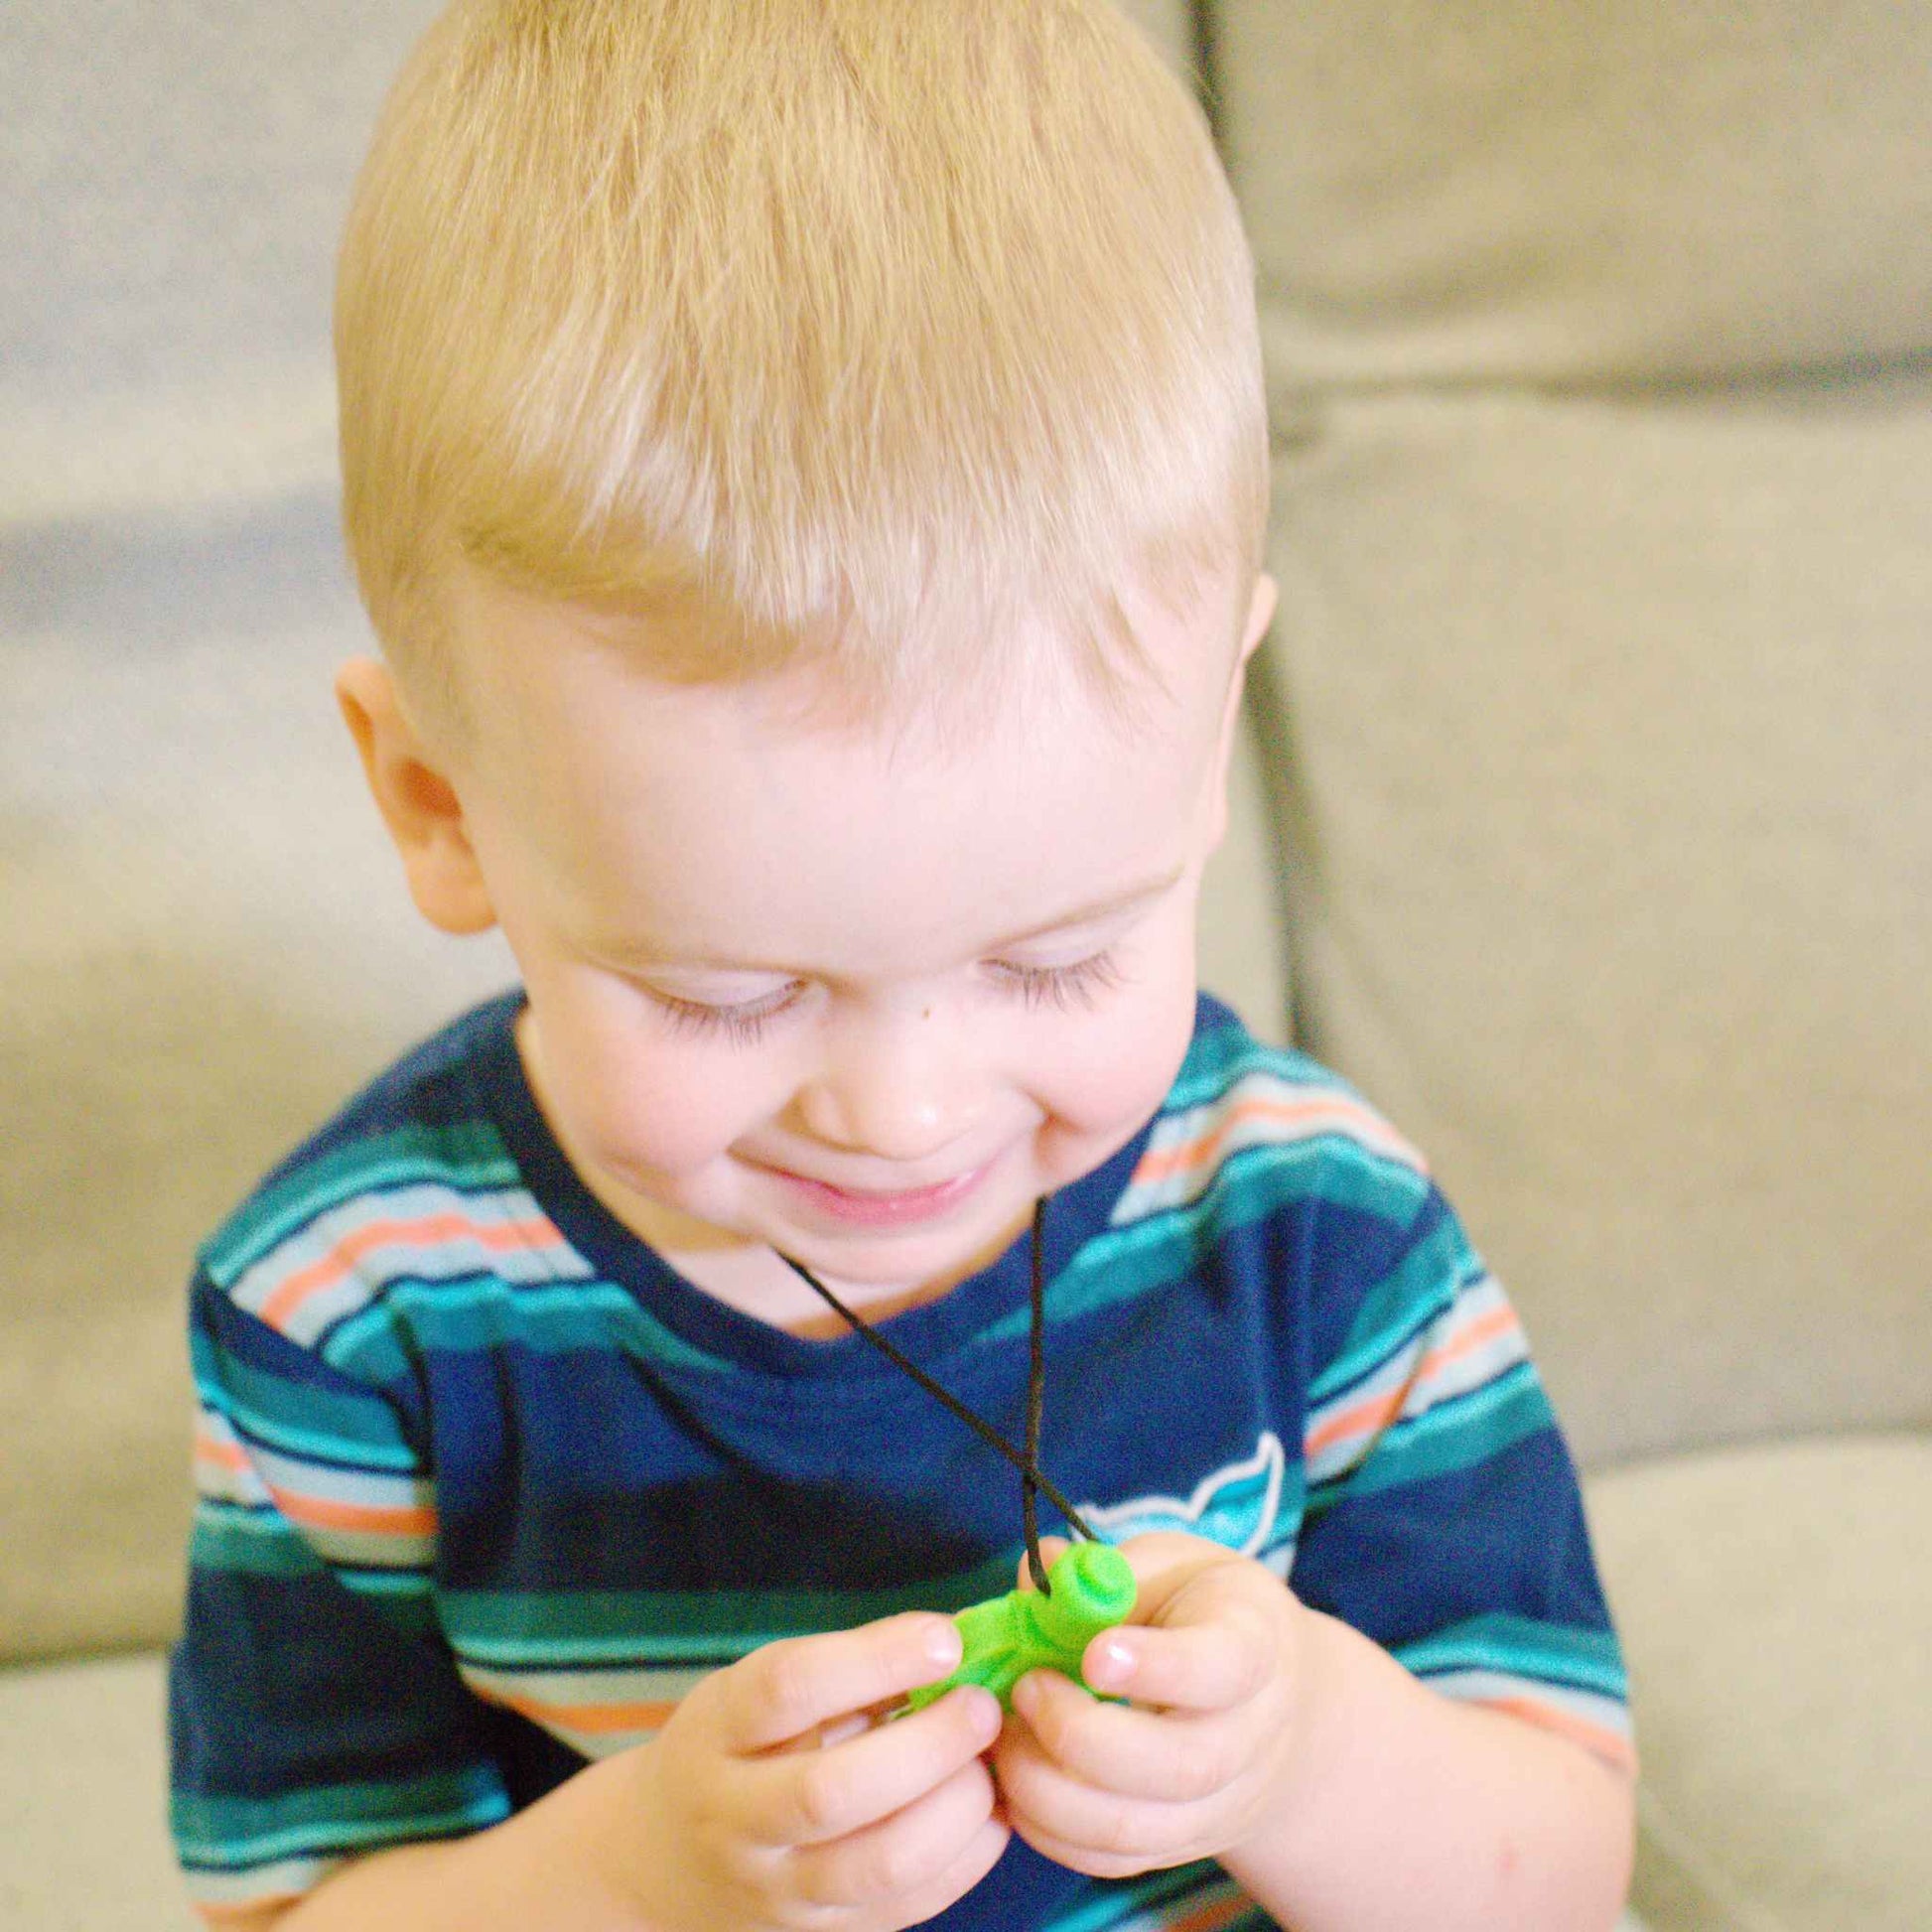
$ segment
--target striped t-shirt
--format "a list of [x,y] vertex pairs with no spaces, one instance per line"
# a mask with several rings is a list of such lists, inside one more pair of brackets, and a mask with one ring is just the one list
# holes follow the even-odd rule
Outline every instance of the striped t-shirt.
[[[597,1757],[648,1738],[700,1675],[777,1637],[849,1626],[915,1605],[949,1610],[1010,1588],[1020,1550],[1019,1478],[989,1448],[858,1337],[802,1340],[698,1292],[612,1217],[567,1165],[526,1084],[512,1035],[517,992],[475,1010],[395,1065],[273,1173],[202,1251],[192,1311],[200,1490],[185,1633],[172,1664],[173,1826],[192,1892],[211,1909],[294,1897],[358,1854],[489,1827]],[[1498,1707],[1627,1760],[1624,1673],[1588,1549],[1575,1474],[1514,1313],[1412,1150],[1343,1084],[1303,1056],[1258,1044],[1226,1010],[1203,997],[1187,1059],[1159,1114],[1114,1159],[1046,1203],[1045,1473],[1109,1540],[1163,1527],[1192,1531],[1250,1555],[1449,1696]],[[933,1924],[1062,1931],[1268,1923],[1212,1863],[1111,1883],[1064,1871],[1016,1840],[991,1875]],[[982,1273],[883,1324],[902,1351],[1017,1441],[1027,1389],[1029,1242]]]

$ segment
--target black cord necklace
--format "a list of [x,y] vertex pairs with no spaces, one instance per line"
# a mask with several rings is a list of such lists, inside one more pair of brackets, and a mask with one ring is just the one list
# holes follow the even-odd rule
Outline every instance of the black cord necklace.
[[1044,1594],[1050,1594],[1037,1534],[1037,1497],[1042,1493],[1080,1537],[1097,1542],[1093,1531],[1041,1471],[1038,1461],[1038,1444],[1043,1407],[1044,1370],[1043,1359],[1044,1294],[1043,1229],[1044,1199],[1035,1201],[1032,1223],[1030,1295],[1030,1353],[1025,1449],[1018,1449],[973,1410],[949,1392],[863,1319],[801,1264],[780,1253],[779,1258],[853,1329],[986,1442],[1021,1472],[1023,1519],[1029,1569],[1035,1587]]

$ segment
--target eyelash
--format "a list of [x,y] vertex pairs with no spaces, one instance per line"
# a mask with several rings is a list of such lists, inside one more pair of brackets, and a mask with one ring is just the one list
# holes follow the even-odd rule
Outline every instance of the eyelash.
[[[994,968],[1020,996],[1028,1011],[1050,1005],[1060,1011],[1092,1010],[1099,995],[1121,984],[1119,968],[1109,953],[1103,952],[1065,966],[1035,967],[999,963]],[[711,1007],[661,994],[653,995],[673,1030],[694,1036],[724,1035],[733,1046],[751,1046],[761,1038],[768,1024],[793,1005],[803,988],[792,987],[764,1002],[746,1007]]]
[[1017,987],[1026,1006],[1033,1011],[1049,1004],[1061,1011],[1092,1010],[1099,995],[1121,984],[1120,970],[1109,952],[1104,951],[1064,966],[1046,968],[1002,964],[996,969]]
[[742,1007],[712,1006],[681,1000],[665,994],[653,994],[673,1031],[694,1036],[724,1035],[733,1046],[749,1046],[760,1040],[768,1023],[781,1015],[799,997],[802,987],[793,986],[760,1002]]

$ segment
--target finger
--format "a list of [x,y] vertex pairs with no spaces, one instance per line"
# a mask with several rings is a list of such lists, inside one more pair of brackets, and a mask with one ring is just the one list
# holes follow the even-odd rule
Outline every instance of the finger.
[[1100,1633],[1089,1644],[1082,1658],[1082,1678],[1090,1688],[1105,1695],[1130,1698],[1137,1704],[1195,1712],[1230,1711],[1266,1691],[1277,1668],[1278,1648],[1273,1631],[1251,1605],[1203,1599],[1200,1603],[1173,1601],[1170,1615],[1202,1617],[1158,1627],[1135,1624]]
[[905,1901],[904,1920],[918,1925],[935,1918],[980,1883],[1004,1855],[1012,1836],[1011,1828],[997,1815],[982,1824],[948,1868],[918,1894]]
[[1212,1807],[1136,1796],[1095,1786],[1069,1774],[1043,1752],[1039,1742],[1024,1725],[1010,1726],[995,1755],[995,1771],[1011,1823],[1030,1845],[1083,1871],[1101,1872],[1103,1860],[1109,1875],[1177,1862],[1202,1846],[1215,1812]]
[[871,1711],[855,1713],[819,1725],[815,1736],[807,1740],[811,1747],[829,1748],[864,1733],[879,1722],[879,1718]]
[[1162,1860],[1134,1852],[1110,1854],[1057,1837],[1035,1820],[1018,1815],[1011,1828],[1013,1833],[1045,1859],[1068,1869],[1100,1879],[1117,1879],[1140,1875],[1156,1865],[1185,1863],[1191,1853]]
[[930,1612],[910,1612],[849,1630],[775,1642],[757,1650],[722,1675],[720,1729],[724,1747],[739,1754],[772,1749],[871,1707],[901,1699],[907,1691],[939,1680],[959,1666],[961,1638],[952,1619]]
[[[1068,1539],[1055,1536],[1046,1536],[1039,1539],[1039,1551],[1043,1567],[1048,1569],[1071,1545]],[[1029,1557],[1024,1552],[1019,1561],[1018,1572],[1018,1587],[1024,1590],[1031,1591],[1035,1588]]]
[[999,1734],[1003,1716],[997,1700],[983,1688],[959,1687],[923,1711],[823,1751],[748,1760],[740,1765],[743,1814],[750,1834],[770,1846],[824,1845],[873,1826],[917,1802],[988,1749]]
[[953,1869],[962,1854],[994,1816],[996,1790],[986,1765],[975,1757],[929,1791],[879,1823],[800,1853],[794,1865],[798,1895],[813,1904],[850,1908],[889,1897],[901,1907],[906,1895],[922,1891]]
[[1032,1673],[1016,1690],[1014,1708],[1021,1722],[1008,1727],[998,1760],[1004,1767],[1017,1732],[1032,1737],[1039,1759],[1065,1778],[1115,1796],[1169,1803],[1189,1803],[1208,1798],[1237,1781],[1260,1753],[1260,1739],[1250,1712],[1200,1714],[1161,1713],[1096,1703],[1054,1672]]

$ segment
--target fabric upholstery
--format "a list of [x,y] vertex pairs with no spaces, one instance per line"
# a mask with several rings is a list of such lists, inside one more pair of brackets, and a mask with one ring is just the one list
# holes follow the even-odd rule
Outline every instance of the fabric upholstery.
[[1932,1421],[1932,997],[1931,661],[1924,650],[1925,598],[1932,581],[1932,410],[1847,393],[1812,408],[1777,395],[1654,402],[1484,391],[1338,398],[1278,467],[1283,615],[1274,633],[1291,759],[1275,767],[1301,840],[1290,892],[1303,1009],[1313,1041],[1426,1148],[1521,1306],[1579,1449],[1590,1460],[1773,1431]]
[[1224,147],[1257,239],[1276,376],[1287,391],[1420,383],[1584,384],[1708,380],[1924,356],[1932,298],[1932,205],[1924,79],[1932,65],[1932,9],[1910,0],[1370,0],[1358,5],[1224,4],[1210,8]]
[[1924,1829],[1932,1786],[1932,1444],[1922,1436],[1846,1437],[1661,1459],[1616,1470],[1591,1485],[1591,1515],[1631,1670],[1645,1774],[1640,1798],[1644,1841],[1634,1901],[1656,1932],[1921,1932],[1932,1893],[1932,1839]]
[[161,1658],[152,1654],[0,1672],[0,1922],[14,1932],[201,1932],[180,1883],[167,1834],[164,1724],[166,1693]]
[[1763,0],[1724,8],[1585,0],[1447,7],[1387,0],[1374,8],[1229,7],[1215,13],[1221,124],[1260,258],[1278,438],[1275,796],[1294,843],[1289,907],[1305,1033],[1429,1150],[1527,1318],[1580,1449],[1591,1460],[1778,1430],[1932,1422],[1932,765],[1924,605],[1932,577],[1932,188],[1923,117],[1932,8]]

